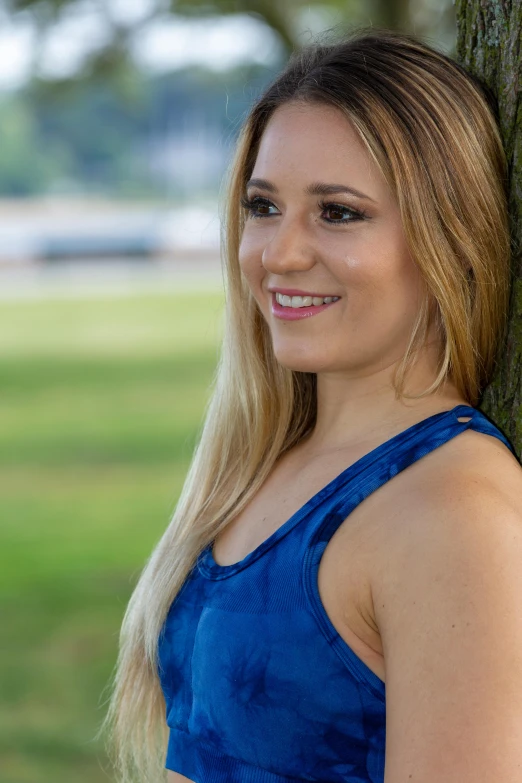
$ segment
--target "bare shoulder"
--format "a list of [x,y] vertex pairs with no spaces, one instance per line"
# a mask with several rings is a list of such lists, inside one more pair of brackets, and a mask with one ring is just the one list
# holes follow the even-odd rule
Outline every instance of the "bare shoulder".
[[393,495],[393,517],[399,522],[390,528],[390,538],[386,544],[408,545],[409,536],[412,532],[422,540],[425,534],[429,535],[432,527],[441,531],[444,520],[452,519],[450,511],[454,511],[461,527],[468,522],[472,524],[483,505],[511,507],[514,515],[522,515],[522,466],[508,448],[497,438],[472,430],[467,430],[413,464],[404,472],[402,483],[398,483]]
[[497,520],[510,518],[512,522],[522,522],[522,468],[517,459],[503,443],[493,436],[471,430],[467,431],[446,444],[447,451],[441,450],[439,464],[433,463],[432,471],[428,468],[426,477],[430,480],[423,484],[419,499],[422,516],[428,529],[434,526],[441,534],[451,535],[453,526],[457,525],[456,535],[460,529],[463,533],[468,527],[478,536],[482,530],[486,535],[488,527],[494,528]]
[[379,577],[372,582],[374,611],[382,641],[385,662],[387,708],[386,783],[399,783],[410,778],[428,783],[501,780],[507,783],[519,781],[522,764],[522,613],[522,469],[514,455],[497,439],[469,430],[418,462],[407,483],[411,494],[399,507],[400,519],[387,564],[381,559]]
[[507,495],[513,491],[520,497],[519,493],[522,485],[522,466],[505,444],[496,437],[470,429],[445,444],[440,451],[442,458],[439,462],[439,472],[441,481],[446,482],[451,477],[460,484],[475,483],[479,477],[483,477],[483,486]]
[[483,487],[495,488],[501,494],[512,489],[519,490],[522,483],[522,466],[504,443],[494,436],[468,429],[429,454],[427,459],[420,460],[418,464],[421,469],[419,475],[421,479],[422,468],[426,468],[425,475],[426,483],[421,486],[423,492],[431,485],[439,490],[444,486],[475,484],[479,479]]
[[388,519],[379,514],[380,545],[372,551],[375,558],[370,578],[374,618],[382,637],[395,588],[403,582],[404,568],[421,558],[423,562],[434,552],[435,542],[456,545],[458,538],[463,546],[467,536],[477,544],[481,539],[506,534],[510,526],[522,529],[522,468],[516,458],[502,442],[495,438],[472,430],[467,430],[415,463],[404,473],[402,483],[398,483],[392,497],[385,498],[389,510]]
[[[366,561],[371,592],[374,599],[384,590],[390,589],[401,570],[402,559],[416,546],[426,546],[433,535],[442,533],[444,525],[457,525],[462,532],[467,525],[476,526],[477,516],[486,507],[511,509],[514,517],[522,515],[522,468],[517,459],[499,439],[470,429],[465,431],[415,462],[383,487],[384,492],[376,492],[365,500],[367,510],[360,529],[369,531],[368,539],[373,542]],[[375,599],[374,621],[379,626],[378,603]]]

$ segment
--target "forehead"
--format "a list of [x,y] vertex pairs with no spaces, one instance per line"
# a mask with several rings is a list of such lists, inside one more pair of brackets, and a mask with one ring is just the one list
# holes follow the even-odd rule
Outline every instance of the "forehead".
[[357,183],[363,188],[373,184],[377,191],[385,187],[383,177],[350,120],[340,109],[326,104],[310,104],[294,102],[279,107],[271,117],[262,136],[253,172],[253,177],[262,177],[274,181],[291,176],[303,180],[343,182],[343,176],[347,183],[357,188]]

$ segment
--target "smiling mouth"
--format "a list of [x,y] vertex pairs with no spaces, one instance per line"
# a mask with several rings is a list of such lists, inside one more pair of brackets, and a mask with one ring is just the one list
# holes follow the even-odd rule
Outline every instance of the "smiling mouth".
[[275,300],[282,308],[288,308],[299,309],[305,307],[317,307],[337,301],[341,297],[333,296],[322,297],[310,296],[288,296],[275,291]]
[[[271,314],[278,320],[290,322],[307,320],[324,312],[335,305],[342,298],[338,297],[324,297],[292,296],[282,295],[277,292],[272,294],[272,303]],[[312,303],[314,298],[320,302],[316,304]],[[290,300],[289,304],[284,303],[285,298]],[[283,299],[283,304],[278,300]]]

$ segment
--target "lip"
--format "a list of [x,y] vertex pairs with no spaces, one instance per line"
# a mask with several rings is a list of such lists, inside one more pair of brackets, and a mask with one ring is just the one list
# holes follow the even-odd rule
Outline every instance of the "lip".
[[[278,319],[291,321],[304,319],[312,317],[337,304],[341,299],[325,304],[318,306],[303,307],[299,308],[284,307],[279,304],[276,299],[275,292],[272,292],[272,306],[271,310],[273,315]],[[293,293],[292,295],[303,295],[301,294]],[[277,291],[281,293],[287,293],[282,291]]]

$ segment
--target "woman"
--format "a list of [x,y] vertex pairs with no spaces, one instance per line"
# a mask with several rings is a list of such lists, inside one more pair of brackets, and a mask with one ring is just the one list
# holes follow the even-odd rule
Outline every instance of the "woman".
[[504,335],[508,307],[510,243],[505,189],[506,163],[492,107],[480,85],[452,60],[408,35],[369,29],[336,44],[310,47],[298,53],[249,113],[238,147],[229,190],[226,256],[226,335],[206,419],[175,515],[141,576],[123,622],[119,667],[109,714],[121,780],[158,781],[167,773],[169,783],[276,783],[296,780],[355,783],[519,781],[522,767],[522,470],[507,439],[476,407]]

